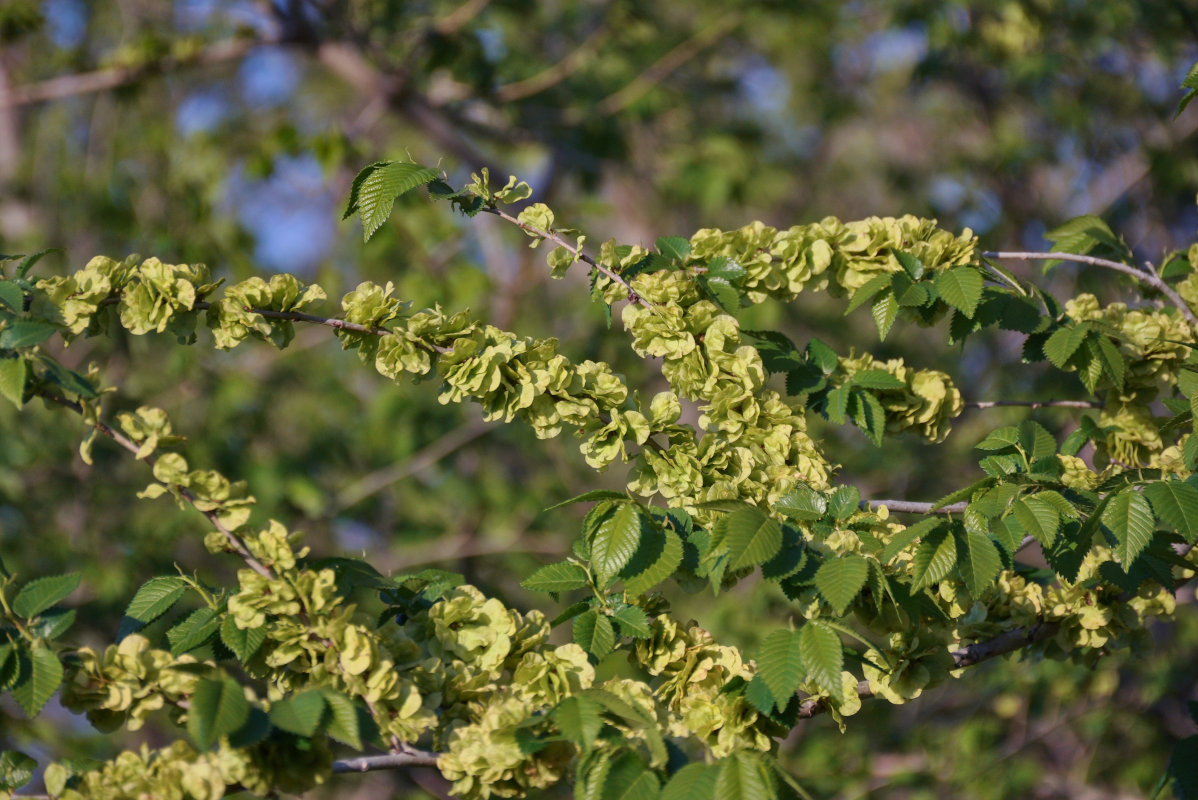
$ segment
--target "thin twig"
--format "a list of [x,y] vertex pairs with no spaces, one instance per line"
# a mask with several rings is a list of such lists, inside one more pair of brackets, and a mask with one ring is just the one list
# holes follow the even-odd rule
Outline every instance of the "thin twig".
[[491,430],[491,426],[481,420],[474,420],[444,434],[415,453],[404,461],[373,472],[355,481],[337,494],[329,510],[333,513],[343,510],[403,479],[428,467]]
[[544,91],[566,79],[584,65],[588,57],[594,53],[610,33],[606,28],[601,27],[594,32],[560,61],[530,77],[498,87],[494,94],[496,100],[501,103],[508,103],[524,99]]
[[654,86],[685,63],[699,54],[702,50],[720,40],[738,26],[743,18],[740,12],[733,12],[723,17],[711,26],[698,32],[669,51],[630,82],[598,103],[595,108],[599,115],[605,116],[614,114],[630,106],[643,96]]
[[[1057,621],[1037,623],[1001,634],[991,639],[967,645],[952,652],[955,668],[963,668],[973,666],[1001,655],[1016,651],[1037,642],[1050,638],[1058,632],[1060,626]],[[797,716],[801,719],[808,719],[828,710],[827,704],[823,698],[804,701],[800,706]],[[875,696],[868,681],[863,680],[858,683],[857,692],[859,698],[864,699]]]
[[968,504],[964,502],[956,503],[938,508],[934,508],[935,503],[885,499],[881,500],[861,500],[860,508],[872,510],[884,506],[892,512],[917,514],[934,514],[945,515],[964,512]]
[[[182,497],[198,511],[204,515],[217,530],[223,534],[232,549],[245,561],[248,566],[260,575],[269,579],[275,578],[272,571],[253,556],[241,538],[223,523],[215,510],[206,510],[199,507],[197,499],[186,487],[176,487]],[[102,421],[97,421],[88,424],[123,448],[136,456],[140,448],[123,434]],[[48,393],[41,393],[37,395],[69,409],[84,417],[84,409],[79,403]],[[142,459],[152,469],[157,459],[152,456],[147,456]]]
[[559,234],[552,231],[547,231],[522,221],[499,208],[485,207],[482,210],[497,216],[527,232],[544,240],[552,242],[568,250],[576,259],[588,264],[602,273],[624,288],[628,293],[628,301],[656,310],[655,306],[639,296],[626,280],[610,269],[582,251],[580,247],[570,243]]
[[335,761],[332,766],[333,774],[354,773],[363,773],[372,771],[398,769],[413,767],[436,767],[439,754],[428,751],[413,750],[411,752],[366,756]]
[[457,33],[479,15],[489,4],[491,0],[468,0],[453,11],[437,20],[432,26],[432,30],[443,36],[451,36]]
[[278,38],[260,37],[252,39],[234,39],[214,44],[189,57],[167,59],[136,67],[111,67],[90,72],[63,75],[12,89],[0,94],[0,108],[33,104],[110,90],[135,82],[156,74],[164,68],[213,64],[240,58],[259,46],[282,43]]
[[1198,326],[1198,318],[1181,297],[1157,275],[1120,262],[1084,255],[1053,252],[1000,251],[998,252],[982,252],[983,257],[1004,260],[1057,260],[1068,261],[1107,268],[1126,274],[1164,294],[1181,312],[1189,323]]
[[1054,407],[1088,409],[1098,409],[1104,407],[1101,403],[1093,401],[1073,400],[1022,401],[1008,400],[1001,400],[997,401],[986,401],[964,402],[964,408],[987,409],[999,407],[1025,407],[1035,409]]

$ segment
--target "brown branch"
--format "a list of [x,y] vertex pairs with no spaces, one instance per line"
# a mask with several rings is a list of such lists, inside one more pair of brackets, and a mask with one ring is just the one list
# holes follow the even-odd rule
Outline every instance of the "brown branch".
[[[177,487],[180,494],[190,505],[206,517],[215,528],[223,534],[230,547],[245,561],[248,566],[260,575],[269,579],[275,578],[272,571],[253,556],[241,538],[224,524],[215,510],[206,510],[199,507],[197,498],[186,487]],[[98,420],[89,424],[96,430],[111,439],[120,446],[136,456],[140,448],[123,434],[102,421]],[[78,403],[52,394],[39,392],[38,395],[73,411],[86,419],[83,407]],[[157,459],[152,456],[148,456],[142,459],[152,469]]]
[[436,767],[439,754],[428,751],[413,750],[408,752],[359,757],[335,761],[332,767],[334,774],[355,773],[363,773],[371,771],[401,769],[412,767]]
[[588,264],[624,288],[628,293],[629,302],[645,306],[656,311],[656,306],[641,298],[625,279],[584,252],[577,246],[570,243],[560,235],[552,231],[547,231],[527,223],[523,222],[501,209],[493,207],[485,207],[481,210],[499,217],[527,232],[543,240],[552,242],[568,250],[576,259]]
[[371,473],[357,480],[338,493],[330,508],[333,513],[347,508],[401,480],[428,467],[491,430],[491,426],[481,420],[474,420],[448,432],[419,450],[406,460]]
[[1156,274],[1116,261],[1084,255],[1054,252],[999,251],[982,253],[983,257],[1004,260],[1061,260],[1102,267],[1126,274],[1164,294],[1180,310],[1187,321],[1193,325],[1198,326],[1198,318],[1181,297]]
[[629,83],[601,101],[588,114],[611,115],[623,110],[644,96],[652,87],[709,46],[720,40],[738,26],[743,18],[740,12],[734,12],[726,15],[709,27],[698,32],[669,51]]
[[1068,400],[1025,401],[986,401],[964,402],[964,408],[987,409],[999,407],[1025,407],[1035,409],[1054,407],[1088,409],[1098,409],[1104,407],[1100,402],[1079,400],[1075,401]]
[[499,103],[509,103],[524,99],[544,91],[565,80],[585,64],[588,57],[594,53],[610,33],[606,28],[599,28],[581,43],[559,62],[527,78],[500,86],[495,90],[494,97]]
[[12,88],[0,94],[0,108],[33,104],[106,91],[133,83],[155,74],[160,70],[185,66],[214,64],[241,58],[258,46],[282,43],[278,38],[260,37],[251,39],[233,39],[211,45],[191,56],[166,59],[135,67],[111,67],[90,72],[63,75],[26,85]]
[[455,10],[437,20],[432,26],[432,30],[443,36],[451,36],[458,32],[480,14],[489,4],[491,0],[468,0]]

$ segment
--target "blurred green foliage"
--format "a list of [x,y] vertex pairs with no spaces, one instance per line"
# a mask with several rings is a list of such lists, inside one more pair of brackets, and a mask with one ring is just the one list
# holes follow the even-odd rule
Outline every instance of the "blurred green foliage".
[[[278,268],[298,272],[338,294],[364,280],[395,281],[399,297],[461,309],[529,335],[558,336],[573,359],[604,359],[638,382],[643,369],[590,303],[582,281],[549,284],[540,254],[496,221],[468,222],[417,198],[406,198],[370,248],[360,246],[356,225],[333,223],[360,164],[403,151],[461,177],[483,165],[528,177],[543,201],[596,237],[635,242],[758,218],[783,227],[824,217],[906,213],[935,216],[950,230],[971,225],[991,247],[1042,247],[1041,233],[1079,212],[1099,213],[1127,237],[1138,259],[1155,261],[1193,234],[1198,170],[1195,108],[1170,122],[1198,35],[1198,13],[1182,2],[837,2],[728,4],[703,0],[663,3],[385,2],[381,0],[97,4],[14,0],[0,7],[0,252],[63,248],[47,262],[62,272],[99,253],[145,252],[176,262],[204,262],[231,281]],[[597,484],[568,441],[538,442],[523,428],[481,426],[469,411],[437,403],[431,384],[401,392],[360,368],[321,331],[304,330],[289,351],[216,353],[131,337],[79,341],[61,355],[69,366],[100,362],[122,393],[107,400],[109,412],[161,405],[187,436],[191,461],[249,481],[261,515],[291,520],[319,553],[367,551],[381,570],[429,564],[454,568],[508,603],[529,603],[514,578],[566,551],[581,511],[540,509]],[[1189,604],[1149,657],[1087,671],[1069,665],[988,664],[964,687],[947,686],[901,710],[870,703],[846,736],[827,735],[828,719],[803,723],[782,754],[814,790],[853,796],[1105,797],[1147,792],[1165,765],[1170,741],[1194,730],[1175,700],[1192,696],[1198,633]],[[99,640],[112,634],[135,587],[178,562],[220,574],[230,567],[202,551],[200,519],[130,499],[148,482],[143,466],[102,445],[89,469],[75,455],[80,434],[52,411],[0,406],[0,556],[29,576],[83,570],[82,619]],[[832,433],[833,457],[867,496],[932,499],[963,483],[957,464],[986,430],[1026,415],[1019,410],[968,411],[930,469],[926,443],[888,439],[879,453],[854,428]],[[867,310],[843,318],[816,296],[748,311],[743,325],[824,338],[839,353],[871,346],[876,356],[935,352],[930,333],[907,326],[878,347]],[[965,361],[950,355],[915,365],[949,371],[972,399],[1067,397],[1057,374],[1022,370],[1008,337],[988,334]],[[55,741],[52,757],[112,755],[65,711],[30,723],[3,705],[0,748]],[[744,620],[781,612],[779,598],[744,586],[728,599],[682,598],[719,638],[751,648],[760,633]],[[1043,280],[1050,289],[1122,296],[1112,280],[1066,268]],[[1074,416],[1057,408],[1037,416],[1056,435],[1070,430]],[[413,777],[385,777],[371,783],[382,796]]]

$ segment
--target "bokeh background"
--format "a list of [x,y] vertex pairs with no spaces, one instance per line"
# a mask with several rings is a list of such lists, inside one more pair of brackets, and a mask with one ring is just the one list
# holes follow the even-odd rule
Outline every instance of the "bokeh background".
[[[759,219],[779,228],[824,217],[917,214],[976,231],[988,249],[1047,249],[1043,234],[1078,213],[1102,215],[1145,262],[1191,244],[1198,226],[1198,103],[1174,120],[1180,82],[1198,55],[1198,9],[1184,0],[1088,0],[773,2],[582,0],[179,0],[7,0],[0,4],[0,253],[61,248],[38,267],[50,273],[81,267],[92,255],[152,254],[171,262],[205,262],[228,281],[283,270],[323,285],[334,298],[365,280],[394,283],[415,304],[462,308],[522,334],[559,337],[571,358],[608,360],[648,394],[663,384],[589,300],[583,273],[550,282],[541,252],[493,217],[468,220],[413,194],[369,245],[340,215],[353,174],[370,161],[403,157],[441,166],[455,183],[481,167],[526,179],[563,224],[631,244]],[[554,607],[518,587],[519,576],[567,551],[582,510],[541,510],[586,489],[622,486],[622,474],[593,475],[568,437],[539,443],[528,430],[483,424],[474,410],[438,405],[434,382],[398,389],[342,353],[326,329],[308,329],[284,352],[248,344],[229,354],[145,336],[78,342],[61,356],[68,365],[101,364],[109,414],[146,404],[163,407],[186,436],[189,461],[250,482],[259,520],[274,517],[306,532],[316,554],[363,553],[383,571],[435,566],[455,571],[517,607]],[[1053,663],[992,662],[902,708],[872,700],[842,735],[830,718],[804,722],[782,746],[783,761],[817,797],[1121,798],[1146,796],[1164,768],[1172,740],[1193,732],[1182,701],[1195,696],[1198,626],[1191,589],[1150,653],[1115,654],[1093,670]],[[75,453],[84,432],[78,421],[33,404],[23,412],[0,405],[0,558],[25,577],[83,569],[76,638],[93,645],[111,636],[137,585],[180,564],[217,584],[237,566],[203,553],[200,516],[133,497],[150,479],[143,466],[102,444],[90,468]],[[744,324],[876,353],[951,372],[968,400],[1080,398],[1081,385],[1020,366],[1017,342],[999,334],[948,350],[943,331],[898,330],[880,347],[867,310],[845,317],[816,296],[747,312]],[[933,499],[975,477],[969,450],[986,430],[1026,415],[1002,409],[966,412],[943,447],[902,440],[874,449],[859,432],[813,423],[842,476],[871,498]],[[99,736],[59,707],[31,723],[6,701],[0,704],[0,749],[16,747],[41,759],[112,755],[116,747],[165,743],[166,729],[152,725],[123,739]],[[763,586],[745,585],[729,596],[671,594],[677,606],[727,641],[747,648],[787,620],[786,601]],[[338,779],[326,796],[360,798],[444,796],[444,784],[431,771]],[[1064,267],[1037,279],[1062,296],[1085,289],[1113,301],[1128,293],[1110,274]],[[1059,434],[1076,426],[1077,414],[1051,410],[1036,417]]]

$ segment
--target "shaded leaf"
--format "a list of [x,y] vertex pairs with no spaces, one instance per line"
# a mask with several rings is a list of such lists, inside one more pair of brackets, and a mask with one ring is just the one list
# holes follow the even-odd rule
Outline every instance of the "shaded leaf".
[[614,646],[615,640],[615,635],[611,620],[608,616],[593,609],[574,617],[573,630],[574,641],[597,660],[600,660],[610,653]]
[[1102,513],[1101,521],[1109,529],[1116,539],[1115,555],[1120,565],[1126,570],[1130,569],[1138,556],[1151,541],[1154,530],[1154,519],[1149,502],[1139,492],[1129,488],[1116,495],[1107,504]]
[[309,690],[288,696],[283,699],[273,702],[268,713],[270,721],[276,728],[301,736],[309,737],[315,733],[320,724],[327,704],[321,690]]
[[1188,543],[1193,544],[1198,536],[1198,489],[1188,483],[1180,481],[1168,481],[1148,484],[1144,486],[1143,492],[1150,502],[1153,510],[1160,519],[1177,530]]
[[806,623],[799,632],[799,641],[802,657],[802,663],[808,673],[822,689],[839,698],[843,691],[841,677],[844,653],[839,635],[829,627],[817,620]]
[[786,699],[795,692],[804,675],[804,664],[800,648],[800,635],[797,631],[779,630],[770,634],[762,641],[757,658],[757,670],[778,704],[785,705]]
[[187,716],[187,731],[200,750],[208,750],[220,736],[230,734],[242,726],[249,717],[251,708],[241,686],[231,679],[225,678],[206,678],[199,681],[191,698]]
[[36,643],[28,652],[27,668],[10,691],[13,697],[30,718],[36,717],[61,684],[63,677],[63,668],[56,654],[48,648]]
[[642,528],[642,521],[640,511],[633,504],[623,504],[601,522],[591,540],[591,561],[596,580],[600,586],[606,585],[630,560],[640,544]]
[[601,715],[603,708],[597,701],[585,696],[571,696],[561,701],[552,713],[553,719],[562,735],[568,740],[585,749],[590,749],[604,724]]
[[778,522],[754,509],[745,509],[731,514],[724,520],[725,542],[728,548],[731,569],[739,569],[760,564],[774,557],[778,552],[782,543],[782,530]]
[[222,642],[234,655],[240,662],[245,663],[254,655],[266,639],[266,627],[243,629],[237,627],[232,616],[226,616],[220,627],[220,637]]
[[926,536],[913,555],[912,592],[925,588],[943,579],[955,565],[958,557],[955,540],[945,528],[940,528]]
[[830,604],[838,615],[843,615],[863,587],[868,576],[869,569],[867,560],[860,556],[852,554],[829,559],[821,566],[815,576],[815,585],[820,593]]

